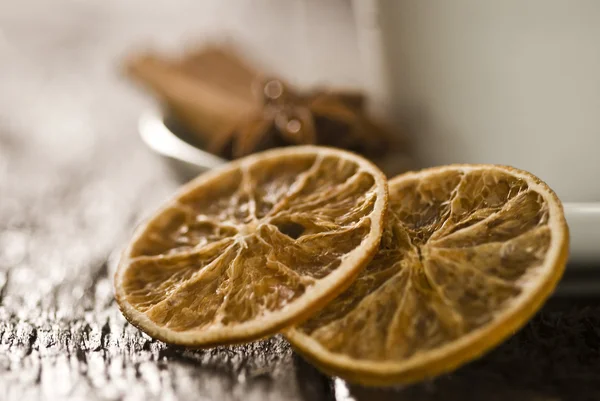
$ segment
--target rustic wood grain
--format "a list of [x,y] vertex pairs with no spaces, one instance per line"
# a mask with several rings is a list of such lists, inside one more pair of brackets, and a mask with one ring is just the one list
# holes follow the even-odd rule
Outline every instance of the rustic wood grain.
[[[547,309],[514,338],[483,359],[438,380],[403,389],[368,391],[322,375],[291,351],[290,345],[279,336],[248,345],[196,351],[167,345],[151,339],[124,321],[113,301],[111,278],[118,252],[138,221],[156,207],[179,183],[163,163],[142,147],[136,136],[136,118],[150,101],[127,84],[118,74],[117,62],[130,48],[150,41],[168,49],[179,46],[184,38],[218,30],[220,18],[234,11],[231,3],[184,1],[51,1],[0,2],[0,400],[339,400],[452,400],[485,399],[542,400],[600,398],[600,320],[597,308]],[[260,43],[270,37],[257,28],[264,24],[264,18],[247,23],[249,42]],[[258,3],[243,2],[246,12]]]

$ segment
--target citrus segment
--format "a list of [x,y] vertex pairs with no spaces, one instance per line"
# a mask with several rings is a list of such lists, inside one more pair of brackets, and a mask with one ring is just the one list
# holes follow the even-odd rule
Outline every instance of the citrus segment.
[[387,204],[387,184],[382,172],[362,158],[344,151],[310,146],[273,150],[233,162],[224,168],[201,176],[186,186],[152,218],[138,229],[124,253],[115,277],[116,298],[125,317],[152,336],[168,342],[194,346],[202,346],[251,340],[262,337],[307,317],[346,288],[376,251],[383,229],[382,220]]
[[527,321],[552,291],[564,270],[568,246],[568,232],[560,202],[546,185],[531,174],[508,167],[489,165],[455,165],[408,173],[391,180],[388,217],[379,252],[347,290],[299,327],[284,331],[291,344],[324,371],[367,385],[390,385],[415,381],[449,371],[483,353],[512,333]]

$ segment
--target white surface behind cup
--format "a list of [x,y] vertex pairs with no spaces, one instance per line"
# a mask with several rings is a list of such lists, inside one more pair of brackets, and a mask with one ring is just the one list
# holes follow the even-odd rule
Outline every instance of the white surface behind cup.
[[600,0],[512,0],[497,2],[472,0],[382,1],[370,2],[378,6],[369,29],[380,31],[382,54],[376,54],[378,46],[372,46],[371,57],[382,57],[388,72],[386,89],[390,92],[377,94],[388,101],[389,111],[399,124],[409,124],[410,134],[416,139],[416,153],[422,165],[434,165],[458,162],[507,164],[533,172],[554,188],[563,200],[581,202],[600,201],[600,161],[597,156],[600,151]]

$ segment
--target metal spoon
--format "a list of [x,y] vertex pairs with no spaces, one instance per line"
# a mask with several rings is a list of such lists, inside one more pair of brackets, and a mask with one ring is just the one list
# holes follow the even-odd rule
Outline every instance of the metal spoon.
[[145,144],[158,154],[169,159],[172,163],[178,172],[190,178],[208,170],[216,168],[227,163],[227,160],[214,155],[188,143],[180,138],[167,127],[161,114],[153,111],[143,113],[139,120],[138,127],[140,135]]

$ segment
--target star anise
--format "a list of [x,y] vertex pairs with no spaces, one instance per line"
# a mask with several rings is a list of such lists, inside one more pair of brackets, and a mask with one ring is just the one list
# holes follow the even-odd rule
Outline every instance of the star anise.
[[233,128],[214,136],[206,148],[213,153],[231,159],[237,158],[265,149],[289,145],[314,144],[337,147],[352,150],[370,157],[376,157],[383,154],[389,142],[389,138],[386,131],[368,117],[364,109],[364,97],[357,93],[348,93],[317,90],[302,95],[278,79],[262,79],[256,82],[256,94],[258,107]]
[[308,92],[299,92],[278,78],[266,78],[234,49],[209,46],[192,52],[178,59],[150,53],[132,57],[127,64],[127,71],[152,91],[164,105],[170,122],[181,128],[180,134],[192,143],[228,159],[238,158],[265,149],[289,145],[308,144],[324,145],[348,149],[372,158],[378,158],[388,151],[391,139],[381,127],[368,117],[364,104],[366,98],[360,93],[325,90],[315,90]]

